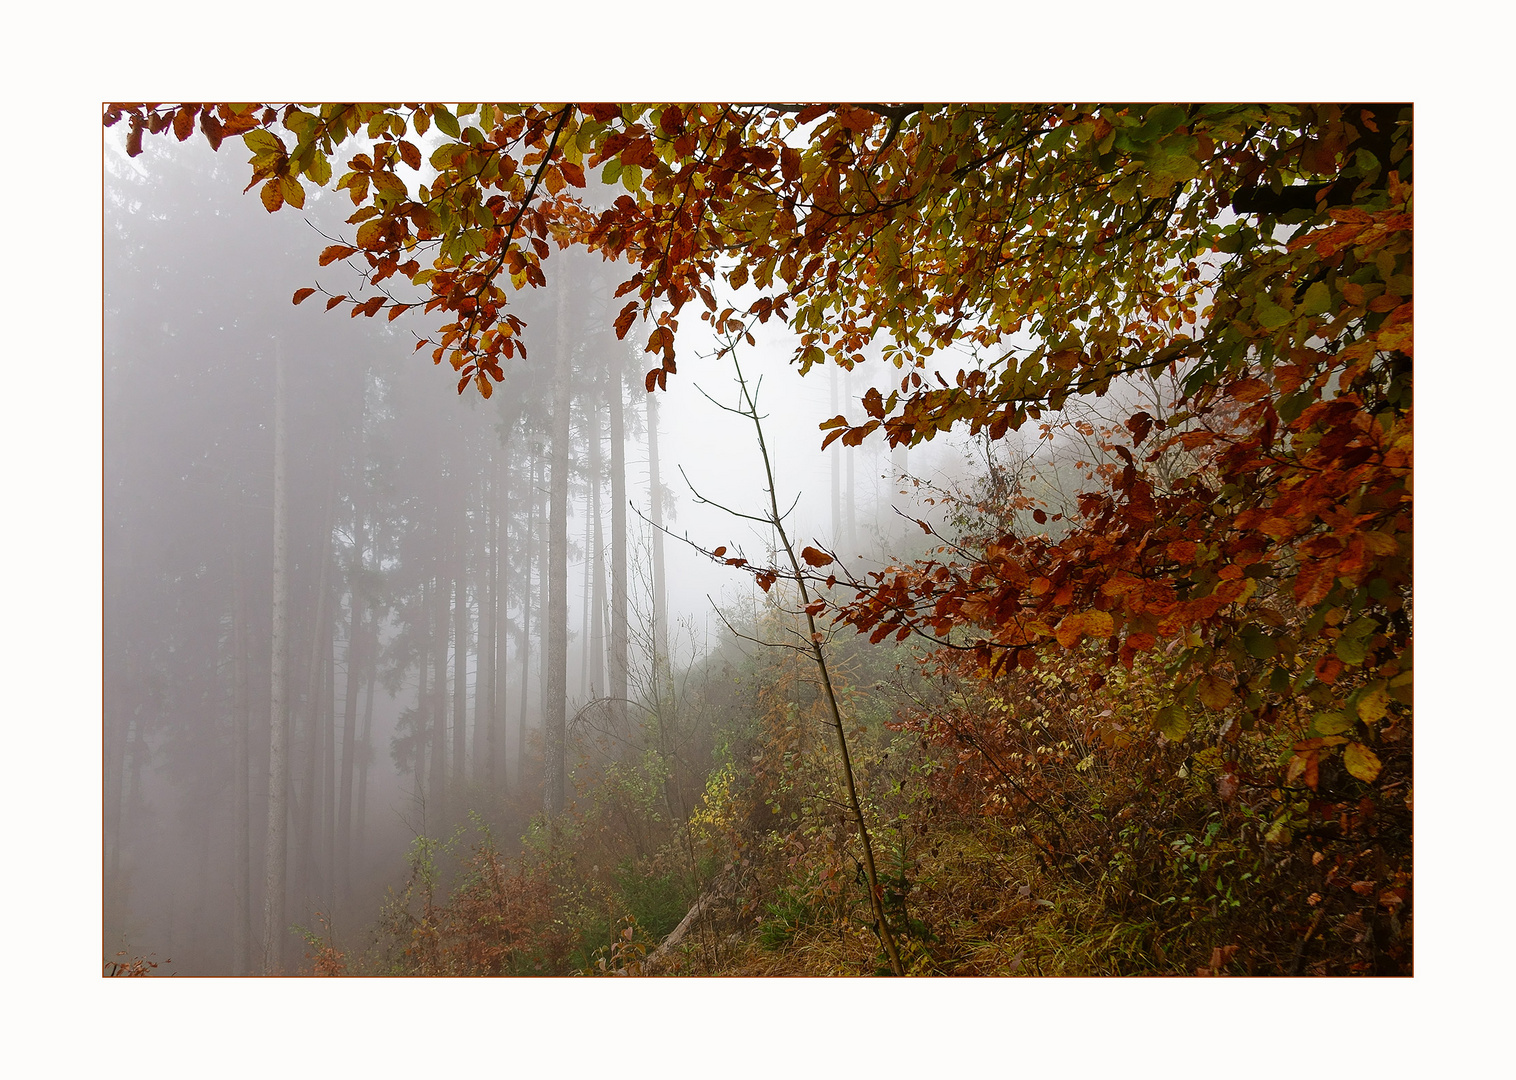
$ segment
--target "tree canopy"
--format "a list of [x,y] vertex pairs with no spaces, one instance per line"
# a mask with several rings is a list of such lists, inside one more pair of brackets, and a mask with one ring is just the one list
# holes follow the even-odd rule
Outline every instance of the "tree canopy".
[[[1062,520],[1026,503],[1036,526],[998,529],[938,560],[890,569],[862,582],[844,617],[874,637],[923,631],[975,652],[986,669],[1034,665],[1040,652],[1099,641],[1116,664],[1156,650],[1173,680],[1153,723],[1167,739],[1183,739],[1197,714],[1240,706],[1249,725],[1288,717],[1307,728],[1280,760],[1287,783],[1316,788],[1329,761],[1366,786],[1381,782],[1380,731],[1409,715],[1412,456],[1412,110],[1402,105],[427,105],[145,105],[110,105],[105,124],[128,123],[128,152],[139,153],[144,132],[190,138],[197,127],[215,148],[237,135],[250,153],[251,181],[268,211],[303,205],[308,184],[347,192],[354,234],[332,240],[319,261],[352,260],[367,272],[362,293],[329,295],[326,305],[371,317],[420,309],[442,323],[417,345],[487,396],[527,337],[511,293],[541,284],[554,247],[583,246],[628,263],[618,334],[647,319],[650,391],[676,372],[675,333],[690,304],[722,335],[776,318],[797,332],[796,363],[855,365],[874,341],[903,374],[898,391],[865,397],[866,422],[827,421],[828,437],[854,445],[881,428],[892,444],[913,444],[958,425],[995,439],[1051,416],[1080,394],[1106,395],[1124,377],[1171,373],[1183,389],[1174,411],[1135,411],[1102,438],[1119,465]],[[925,357],[955,347],[968,356],[955,380],[922,376]],[[353,135],[371,144],[338,168],[332,162]]]

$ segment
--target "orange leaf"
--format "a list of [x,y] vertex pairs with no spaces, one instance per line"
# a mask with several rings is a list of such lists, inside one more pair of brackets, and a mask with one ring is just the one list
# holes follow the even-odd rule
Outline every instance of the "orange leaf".
[[829,555],[815,548],[807,546],[801,552],[802,559],[809,565],[813,567],[822,567],[832,563],[834,559]]
[[292,302],[296,305],[301,303],[310,296],[314,294],[316,290],[314,288],[306,287],[295,291]]

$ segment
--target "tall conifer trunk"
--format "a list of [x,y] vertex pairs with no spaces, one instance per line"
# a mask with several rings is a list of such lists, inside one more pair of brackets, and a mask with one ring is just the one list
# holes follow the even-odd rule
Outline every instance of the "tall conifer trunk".
[[624,734],[627,724],[628,672],[628,575],[627,560],[624,404],[623,387],[618,364],[610,364],[607,394],[609,408],[611,492],[612,548],[609,677],[608,693],[611,698],[615,729]]
[[466,489],[460,488],[460,504],[454,530],[454,582],[453,637],[454,641],[452,779],[458,790],[462,790],[466,772],[467,727],[467,664],[469,627],[467,593],[467,566],[465,554],[467,537],[466,504],[462,497]]
[[446,771],[447,767],[446,740],[447,714],[447,658],[449,639],[450,584],[440,572],[437,576],[433,597],[432,647],[433,651],[432,736],[428,806],[429,828],[439,837],[445,825],[447,790]]
[[591,613],[588,625],[589,693],[593,698],[606,694],[605,671],[605,635],[606,581],[601,501],[601,490],[603,475],[603,458],[599,402],[594,400],[588,412],[589,428],[590,516],[593,524],[587,557],[593,559],[593,578],[591,591]]
[[271,688],[267,834],[265,853],[264,911],[261,972],[267,976],[279,970],[284,931],[286,852],[286,790],[288,779],[286,685],[287,618],[286,611],[286,559],[287,537],[286,508],[285,381],[281,347],[276,338],[273,512],[274,547],[272,573]]
[[233,765],[232,810],[232,883],[234,902],[232,937],[232,975],[249,975],[251,934],[251,899],[249,771],[249,716],[247,608],[242,537],[234,538],[233,557],[233,607],[232,611],[233,691],[232,727]]
[[[521,663],[521,692],[517,726],[517,743],[513,782],[520,785],[525,767],[527,726],[531,664],[532,569],[536,547],[536,499],[540,458],[538,448],[534,445],[530,463],[527,497],[527,530],[523,537],[524,577],[522,588],[522,626],[520,655]],[[539,584],[537,595],[541,596],[541,568],[539,567]]]
[[350,576],[350,616],[347,655],[347,668],[343,715],[337,837],[337,896],[345,901],[349,897],[351,888],[352,805],[358,691],[367,648],[363,574],[366,541],[364,516],[359,500],[355,498],[354,519],[354,552]]
[[547,602],[544,686],[545,808],[550,817],[559,814],[565,805],[566,769],[567,672],[567,571],[568,537],[567,529],[570,443],[569,411],[571,399],[571,352],[568,334],[568,308],[570,276],[565,272],[557,283],[556,354],[553,383],[549,525],[547,569]]
[[496,744],[494,725],[495,612],[497,576],[496,569],[498,541],[496,513],[499,496],[495,463],[498,454],[491,453],[488,459],[490,468],[481,476],[484,541],[481,549],[482,561],[476,573],[476,592],[479,612],[476,657],[475,710],[471,750],[475,776],[493,789],[495,775],[493,755]]
[[652,527],[653,583],[653,616],[654,652],[652,668],[655,700],[661,719],[665,692],[672,693],[671,675],[665,675],[671,668],[664,553],[664,522],[658,439],[659,419],[658,390],[647,394],[647,411],[650,483],[650,518]]

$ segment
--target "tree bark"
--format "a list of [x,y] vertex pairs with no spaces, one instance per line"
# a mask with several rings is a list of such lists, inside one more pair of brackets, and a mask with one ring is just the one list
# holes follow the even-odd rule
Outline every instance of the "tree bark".
[[267,835],[265,855],[264,910],[261,972],[266,975],[278,971],[284,932],[286,837],[286,787],[288,779],[286,689],[286,511],[285,380],[282,350],[276,338],[276,384],[275,391],[273,517],[274,547],[272,574],[272,626],[270,762],[269,766]]

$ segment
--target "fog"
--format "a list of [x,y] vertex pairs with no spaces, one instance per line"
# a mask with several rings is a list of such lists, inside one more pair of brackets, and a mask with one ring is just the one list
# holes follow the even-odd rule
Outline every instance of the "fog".
[[[581,253],[556,254],[547,262],[548,287],[517,296],[531,359],[515,359],[489,401],[412,347],[433,325],[420,313],[387,322],[290,302],[293,290],[316,281],[333,294],[355,286],[351,268],[316,265],[318,250],[345,229],[346,197],[312,192],[305,208],[269,214],[243,190],[245,167],[236,153],[151,139],[141,158],[127,159],[118,132],[105,133],[104,955],[152,956],[165,974],[253,974],[263,943],[271,724],[281,694],[288,719],[287,874],[279,925],[360,933],[406,870],[405,854],[417,835],[442,836],[475,811],[511,838],[543,804],[542,702],[552,371],[562,324],[573,363],[567,569],[567,712],[613,693],[611,395],[623,405],[629,698],[652,692],[661,651],[674,679],[723,642],[761,595],[751,576],[696,551],[724,545],[759,564],[772,559],[769,531],[719,509],[766,513],[766,483],[752,425],[709,401],[736,403],[733,365],[690,308],[678,336],[680,367],[657,403],[664,571],[656,569],[643,328],[618,343],[609,328],[622,269]],[[788,360],[794,342],[772,323],[736,355],[758,396],[780,501],[792,537],[835,550],[857,573],[921,551],[925,538],[911,519],[941,514],[922,494],[964,483],[972,468],[967,440],[947,438],[893,454],[877,433],[858,448],[821,447],[820,423],[840,411],[859,421],[864,391],[898,384],[899,372],[876,359],[845,375],[818,368],[802,378]],[[303,942],[290,931],[273,944],[272,970],[298,970]],[[275,501],[284,502],[285,566],[276,569]],[[274,638],[283,642],[283,691],[274,689]],[[275,631],[274,581],[284,581],[283,630]],[[283,440],[276,438],[279,367],[283,368]],[[568,746],[570,769],[586,751]]]

